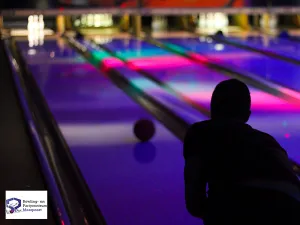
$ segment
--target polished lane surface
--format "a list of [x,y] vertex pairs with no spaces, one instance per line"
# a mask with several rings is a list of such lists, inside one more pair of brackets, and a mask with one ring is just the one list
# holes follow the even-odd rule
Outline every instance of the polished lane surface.
[[[141,118],[148,118],[153,120],[155,119],[111,83],[104,74],[99,72],[92,66],[83,60],[75,51],[66,45],[55,41],[46,41],[43,47],[29,48],[27,42],[19,42],[18,44],[39,86],[42,91],[57,122],[93,194],[109,225],[151,225],[155,224],[160,225],[168,224],[179,225],[185,224],[190,225],[198,225],[202,222],[190,216],[186,211],[184,201],[182,143],[160,124],[156,122],[156,134],[150,143],[138,143],[132,132],[133,123]],[[60,63],[59,57],[64,61],[64,53],[66,58],[73,58],[74,62],[69,64]],[[42,63],[42,57],[47,60],[48,64]],[[54,63],[49,63],[52,57]],[[41,63],[36,63],[37,59]]]
[[281,38],[269,36],[249,36],[244,38],[238,37],[227,37],[228,40],[235,42],[240,43],[262,50],[269,52],[272,52],[281,55],[289,57],[291,57],[300,61],[300,42],[298,41],[293,41],[285,38]]
[[165,44],[172,44],[177,45],[185,49],[185,50],[201,54],[212,60],[213,60],[221,65],[230,66],[245,72],[245,75],[252,76],[256,76],[297,91],[300,91],[300,73],[299,66],[288,62],[266,56],[259,53],[253,52],[223,43],[218,43],[209,38],[201,38],[172,38],[158,39]]
[[[209,69],[203,65],[192,63],[188,64],[186,58],[169,53],[159,54],[161,50],[157,47],[139,40],[134,39],[128,40],[116,39],[111,42],[104,45],[119,53],[121,57],[126,58],[131,65],[137,68],[145,70],[153,76],[170,85],[172,88],[209,109],[209,104],[213,89],[219,82],[228,79],[226,76]],[[300,107],[276,97],[270,95],[254,88],[250,87],[252,98],[252,115],[249,122],[253,127],[269,133],[275,137],[283,147],[287,150],[290,157],[300,163],[300,155],[298,147],[300,143]],[[147,51],[144,57],[143,51]],[[134,56],[132,52],[137,52]],[[148,53],[153,52],[152,56]]]

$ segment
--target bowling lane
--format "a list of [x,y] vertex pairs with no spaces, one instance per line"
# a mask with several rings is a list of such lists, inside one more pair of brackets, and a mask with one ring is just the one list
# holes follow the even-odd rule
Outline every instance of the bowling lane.
[[[74,64],[53,63],[48,65],[33,63],[37,58],[49,56],[40,55],[38,49],[30,48],[26,42],[17,43],[46,99],[53,114],[91,190],[109,225],[121,225],[136,224],[151,225],[155,224],[194,225],[202,224],[198,220],[190,216],[185,209],[184,197],[182,143],[167,130],[142,108],[135,103],[120,90],[113,85],[107,78],[88,63],[77,63],[76,58],[80,56],[66,44],[63,49],[74,53]],[[148,118],[154,120],[157,128],[156,134],[150,143],[138,143],[132,132],[133,123],[140,118]],[[47,50],[49,54],[59,48],[55,41],[46,41],[45,45],[53,46]],[[36,49],[35,54],[28,55],[28,50]]]
[[225,38],[227,39],[234,42],[245,44],[249,46],[254,47],[258,49],[276,53],[280,55],[282,55],[300,60],[300,42],[292,41],[284,38],[280,38],[269,36],[249,36],[244,38],[240,37],[229,37]]
[[[240,70],[245,71],[245,75],[252,76],[256,76],[286,87],[294,90],[300,92],[300,67],[294,64],[268,57],[264,55],[242,49],[229,45],[215,42],[209,38],[167,38],[158,40],[165,44],[173,46],[174,45],[182,47],[184,50],[204,55],[208,58],[217,62],[222,65],[231,66]],[[246,72],[250,72],[252,74],[247,74]]]
[[[182,93],[186,97],[191,99],[208,108],[209,106],[211,95],[214,88],[219,82],[228,79],[226,76],[209,69],[203,65],[193,63],[187,60],[183,57],[173,56],[177,60],[172,59],[173,55],[168,55],[169,58],[167,62],[160,60],[161,56],[155,53],[152,57],[147,56],[138,59],[128,57],[127,60],[134,67],[145,70],[153,76],[163,81],[169,85],[174,89]],[[300,107],[287,102],[281,99],[268,94],[254,88],[250,87],[252,98],[252,116],[249,122],[249,124],[256,128],[269,133],[275,137],[288,152],[290,157],[300,163],[300,153],[297,146],[300,144]],[[114,49],[123,52],[124,44],[117,45],[116,43],[122,42],[122,40],[115,41]],[[152,46],[154,52],[159,47]],[[126,50],[125,53],[120,56],[126,58]],[[142,56],[143,49],[140,49],[141,53]],[[139,42],[133,39],[132,42],[134,41]]]

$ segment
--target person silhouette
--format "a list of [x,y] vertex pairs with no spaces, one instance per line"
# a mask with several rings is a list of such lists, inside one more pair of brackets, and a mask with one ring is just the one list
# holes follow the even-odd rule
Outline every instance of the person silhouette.
[[248,87],[240,81],[235,79],[231,79],[222,82],[217,85],[212,95],[211,102],[211,119],[193,124],[188,130],[185,137],[183,150],[185,162],[184,172],[186,208],[191,215],[203,219],[205,225],[263,225],[267,224],[290,225],[300,224],[299,216],[300,210],[300,185],[298,177],[294,172],[286,152],[273,137],[268,134],[252,128],[248,123],[251,113],[251,96]]

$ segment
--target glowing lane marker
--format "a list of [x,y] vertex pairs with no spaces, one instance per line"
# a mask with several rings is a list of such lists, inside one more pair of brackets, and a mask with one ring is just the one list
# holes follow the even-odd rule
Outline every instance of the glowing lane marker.
[[195,63],[187,59],[186,59],[181,56],[157,56],[155,57],[143,58],[127,60],[133,65],[141,69],[151,69],[149,68],[157,69],[162,67],[165,68],[171,68],[181,66],[193,65]]

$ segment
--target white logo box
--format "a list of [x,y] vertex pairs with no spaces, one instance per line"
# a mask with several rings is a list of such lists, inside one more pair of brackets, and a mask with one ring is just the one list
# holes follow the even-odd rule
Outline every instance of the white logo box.
[[6,219],[47,219],[48,210],[48,206],[47,191],[19,191],[7,190],[6,193],[5,211]]

